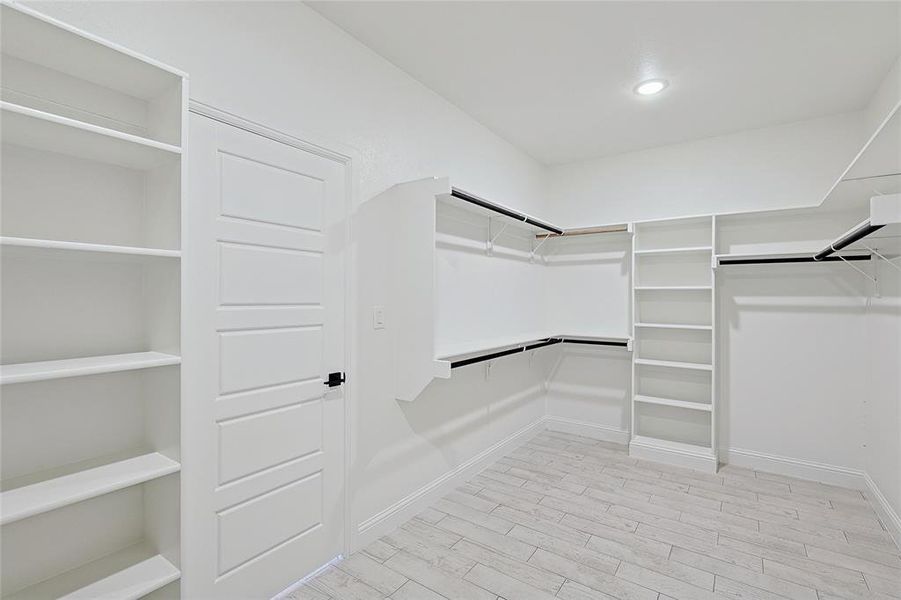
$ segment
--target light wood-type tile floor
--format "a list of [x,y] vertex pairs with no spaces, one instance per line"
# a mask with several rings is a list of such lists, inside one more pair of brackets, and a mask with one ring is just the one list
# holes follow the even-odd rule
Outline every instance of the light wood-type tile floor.
[[405,524],[325,572],[290,596],[297,600],[445,600],[595,600],[700,600],[718,598],[753,600],[901,599],[901,554],[863,493],[859,491],[729,466],[712,475],[629,458],[624,447],[564,433],[544,432],[509,454]]

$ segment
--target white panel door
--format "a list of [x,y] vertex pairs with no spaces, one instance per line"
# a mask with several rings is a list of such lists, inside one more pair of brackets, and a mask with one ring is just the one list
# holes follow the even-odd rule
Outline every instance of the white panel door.
[[189,136],[189,198],[185,228],[185,292],[183,362],[193,375],[183,383],[183,598],[192,599],[269,598],[342,552],[344,535],[344,386],[327,387],[328,373],[344,370],[344,265],[346,209],[346,167],[341,163],[206,117],[191,114]]

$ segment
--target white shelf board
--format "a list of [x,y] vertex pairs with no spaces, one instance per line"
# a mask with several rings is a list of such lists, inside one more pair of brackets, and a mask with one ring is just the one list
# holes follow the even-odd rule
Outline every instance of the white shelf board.
[[175,146],[18,105],[7,102],[0,102],[2,113],[2,142],[136,169],[147,170],[177,159],[181,153],[181,149]]
[[678,253],[695,253],[712,252],[712,247],[708,246],[701,246],[697,247],[681,247],[657,249],[636,250],[633,252],[637,255],[673,254]]
[[4,2],[2,6],[2,36],[2,53],[44,66],[119,92],[147,100],[153,100],[178,83],[186,74],[174,68],[75,28],[70,25],[18,4],[13,6]]
[[632,437],[630,444],[642,446],[654,447],[682,453],[688,453],[708,457],[714,457],[712,447],[673,441],[645,436],[637,435]]
[[712,290],[712,286],[637,286],[633,289],[637,291],[708,291]]
[[533,332],[535,333],[513,336],[501,337],[462,343],[444,344],[437,349],[435,357],[439,360],[444,360],[495,351],[499,351],[552,337],[560,337],[544,332]]
[[139,543],[52,578],[33,585],[10,596],[4,596],[4,600],[24,600],[38,598],[55,598],[63,600],[136,600],[180,578],[180,570],[146,544]]
[[153,452],[21,487],[0,493],[0,524],[3,525],[138,484],[176,472],[181,468],[179,463],[159,453]]
[[520,346],[532,344],[548,338],[562,338],[582,340],[619,342],[628,343],[631,338],[620,336],[606,336],[552,333],[542,332],[533,335],[519,336],[489,340],[465,344],[446,345],[436,355],[436,361],[441,362],[465,358],[470,355],[477,355],[514,348]]
[[712,365],[708,364],[686,362],[662,360],[635,358],[635,364],[641,365],[662,367],[684,369],[708,371],[712,371]]
[[116,262],[131,261],[141,262],[161,258],[180,258],[182,252],[175,250],[171,250],[141,247],[134,247],[89,243],[0,236],[0,248],[5,256],[87,257],[99,260],[111,260]]
[[179,364],[181,360],[179,356],[157,352],[143,352],[35,362],[0,365],[0,384],[21,383],[62,378],[141,369]]
[[701,403],[642,395],[635,395],[634,400],[639,403],[652,404],[680,408],[711,413],[712,409],[710,404]]
[[689,330],[712,331],[712,326],[708,325],[673,324],[666,323],[635,323],[635,327],[640,328],[670,329],[685,330]]

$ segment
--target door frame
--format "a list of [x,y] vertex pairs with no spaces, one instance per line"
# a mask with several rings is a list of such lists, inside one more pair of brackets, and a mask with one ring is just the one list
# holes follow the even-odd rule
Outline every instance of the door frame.
[[[323,137],[302,132],[298,137],[245,118],[191,98],[188,103],[188,111],[277,142],[302,150],[342,164],[345,168],[345,221],[344,234],[346,239],[344,270],[344,367],[347,374],[355,375],[355,349],[352,341],[356,339],[358,325],[354,308],[357,297],[356,282],[357,262],[356,245],[352,223],[356,208],[359,204],[359,166],[361,162],[361,155],[356,149]],[[342,502],[343,526],[342,555],[348,556],[355,537],[352,522],[351,494],[352,484],[351,466],[353,445],[352,420],[357,400],[355,378],[350,376],[344,386],[344,452]],[[186,152],[189,161],[191,149],[187,145]],[[299,574],[299,580],[309,574]]]

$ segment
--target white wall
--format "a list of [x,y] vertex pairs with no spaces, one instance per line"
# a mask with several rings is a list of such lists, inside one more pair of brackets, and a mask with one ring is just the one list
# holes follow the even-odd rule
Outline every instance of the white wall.
[[548,218],[565,226],[613,223],[660,218],[816,205],[859,148],[863,138],[862,113],[853,113],[775,127],[742,132],[551,168],[549,189],[551,193]]
[[[361,203],[398,182],[449,174],[454,185],[532,213],[541,214],[544,168],[298,2],[86,2],[82,3],[34,2],[31,6],[88,31],[189,72],[191,98],[301,138],[310,133],[352,148],[358,154],[359,198]],[[352,529],[544,414],[543,400],[525,361],[515,359],[498,366],[490,383],[484,385],[478,369],[435,384],[416,404],[402,405],[394,400],[392,380],[377,333],[370,330],[372,298],[361,296],[356,310],[361,326],[354,339],[356,411],[353,416]]]

